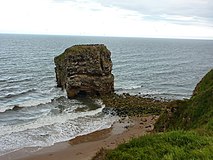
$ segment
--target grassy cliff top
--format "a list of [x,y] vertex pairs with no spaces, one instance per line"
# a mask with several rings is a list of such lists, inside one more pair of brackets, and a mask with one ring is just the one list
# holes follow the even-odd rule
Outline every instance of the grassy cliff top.
[[204,159],[213,159],[213,153],[212,155],[213,147],[213,138],[206,136],[201,136],[193,132],[175,131],[170,132],[152,135],[148,135],[138,138],[136,138],[127,143],[121,144],[117,148],[113,150],[109,150],[101,149],[92,160],[173,160]]
[[162,128],[170,132],[156,133],[133,139],[130,142],[119,145],[116,149],[112,150],[101,149],[92,160],[136,160],[140,159],[149,160],[165,160],[200,159],[213,159],[213,92],[213,69],[206,74],[196,87],[193,95],[190,100],[182,100],[172,101],[166,111],[161,115],[159,120],[155,126],[157,131],[161,131]]

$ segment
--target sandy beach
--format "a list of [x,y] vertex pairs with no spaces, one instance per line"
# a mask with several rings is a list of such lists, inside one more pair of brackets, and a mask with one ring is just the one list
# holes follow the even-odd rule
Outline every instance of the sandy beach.
[[131,139],[131,138],[141,136],[151,132],[158,117],[159,116],[147,116],[145,117],[138,117],[122,118],[117,122],[110,128],[98,131],[85,135],[79,136],[67,142],[58,143],[50,147],[40,149],[36,148],[27,148],[5,155],[0,157],[1,160],[90,160],[101,148],[114,149],[118,144],[123,143]]

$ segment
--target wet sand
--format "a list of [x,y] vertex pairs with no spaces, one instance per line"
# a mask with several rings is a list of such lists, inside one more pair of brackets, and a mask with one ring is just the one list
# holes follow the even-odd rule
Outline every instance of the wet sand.
[[154,127],[154,124],[159,116],[148,116],[146,117],[138,117],[122,118],[117,122],[110,128],[98,131],[85,135],[79,136],[74,139],[67,142],[58,143],[50,147],[40,149],[36,148],[26,148],[0,157],[1,160],[90,160],[101,148],[114,149],[118,144],[126,142],[132,138],[144,135],[152,131]]

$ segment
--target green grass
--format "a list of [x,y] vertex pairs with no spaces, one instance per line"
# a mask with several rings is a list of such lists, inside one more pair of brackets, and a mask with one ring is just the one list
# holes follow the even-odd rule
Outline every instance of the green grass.
[[195,96],[208,90],[213,87],[213,69],[209,71],[202,79],[197,85],[193,93],[193,96]]
[[202,136],[194,132],[184,131],[172,131],[164,133],[148,135],[135,139],[134,139],[127,143],[119,145],[115,150],[107,151],[103,159],[108,160],[175,160],[204,159],[208,160],[213,159],[213,138],[206,136]]
[[180,101],[174,101],[172,105],[170,106],[169,111],[164,112],[155,126],[158,131],[162,130],[163,126],[165,130],[182,129],[187,130],[192,129],[196,129],[200,130],[203,129],[212,134],[213,130],[213,70],[211,70],[211,71],[207,73],[205,77],[199,82],[194,91],[194,93],[190,100]]
[[165,111],[160,117],[158,121],[155,125],[155,129],[158,133],[158,131],[163,131],[165,132],[148,135],[135,139],[134,139],[127,143],[119,145],[116,149],[112,150],[102,150],[98,153],[96,155],[92,160],[212,160],[213,158],[213,69],[204,76],[204,77],[198,84],[195,89],[192,97],[188,100],[178,100],[170,102]]

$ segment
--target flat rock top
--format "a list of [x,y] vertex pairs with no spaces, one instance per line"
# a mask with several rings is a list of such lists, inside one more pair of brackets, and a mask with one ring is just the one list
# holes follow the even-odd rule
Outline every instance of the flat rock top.
[[70,55],[81,54],[90,52],[92,53],[97,52],[97,51],[110,53],[110,52],[106,47],[104,44],[86,44],[84,45],[75,45],[66,49],[62,54],[56,57],[55,56],[55,60],[63,59],[65,56]]
[[109,50],[107,49],[105,45],[101,44],[94,44],[90,45],[76,45],[66,49],[63,53],[55,58],[55,62],[57,66],[58,65],[62,67],[66,67],[68,71],[68,75],[78,74],[82,74],[105,75],[111,74],[112,66],[111,57],[110,59],[111,54]]

